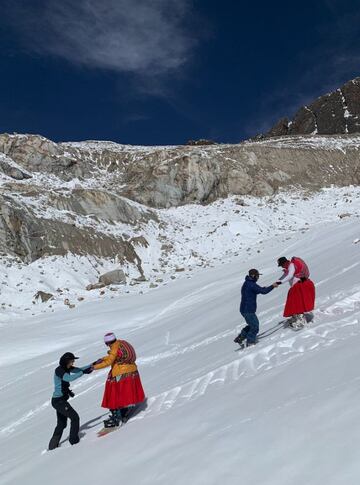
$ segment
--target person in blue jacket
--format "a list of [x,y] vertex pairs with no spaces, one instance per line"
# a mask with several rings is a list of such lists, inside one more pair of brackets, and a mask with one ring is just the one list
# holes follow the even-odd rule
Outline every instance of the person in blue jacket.
[[260,274],[257,269],[250,269],[243,285],[241,289],[241,295],[240,312],[247,324],[242,330],[240,334],[233,341],[241,346],[246,339],[246,346],[251,346],[256,344],[256,338],[259,331],[259,321],[256,314],[257,306],[257,294],[266,294],[272,291],[278,285],[275,283],[268,287],[262,287],[257,284]]
[[72,446],[80,441],[79,434],[80,419],[78,414],[68,402],[69,398],[75,396],[70,387],[70,383],[85,374],[90,374],[93,370],[93,366],[89,365],[80,368],[74,367],[75,359],[79,359],[74,354],[67,352],[60,358],[59,365],[54,372],[54,391],[51,402],[52,406],[56,411],[57,417],[57,424],[52,437],[49,443],[49,451],[58,447],[64,430],[67,425],[67,419],[69,418],[71,422],[69,440]]

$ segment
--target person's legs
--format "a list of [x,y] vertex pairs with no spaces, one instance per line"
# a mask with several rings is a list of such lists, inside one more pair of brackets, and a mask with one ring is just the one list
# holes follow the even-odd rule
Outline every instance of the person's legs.
[[[234,342],[240,344],[245,340],[247,339],[247,336],[250,329],[250,326],[247,324],[241,331],[239,335],[234,339]],[[245,314],[241,313],[246,322],[247,323],[246,319]]]
[[[71,422],[69,441],[72,445],[79,442],[79,432],[80,420],[78,414],[66,400],[60,399],[52,401],[52,406],[56,409],[57,413],[58,420],[58,424],[55,429],[53,437],[50,443],[54,447],[58,447],[62,434],[62,433],[66,426],[67,422],[67,418],[69,418]],[[49,447],[50,450],[50,444]]]
[[58,447],[62,436],[63,432],[67,425],[67,418],[59,409],[61,406],[61,400],[59,399],[53,399],[52,401],[52,405],[53,407],[56,411],[57,420],[57,424],[54,430],[53,435],[49,443],[49,450],[52,450]]
[[256,342],[256,338],[259,331],[259,321],[255,313],[250,313],[248,314],[244,314],[244,317],[249,328],[246,335],[246,339],[248,344],[255,344]]
[[56,413],[57,415],[57,425],[55,429],[52,437],[49,443],[48,450],[52,450],[58,447],[62,436],[63,430],[66,428],[67,424],[67,420],[66,416],[63,415],[57,411]]
[[77,444],[80,440],[79,435],[80,419],[78,413],[70,406],[72,405],[67,404],[68,408],[67,410],[69,419],[71,420],[71,425],[70,430],[69,441],[71,445]]

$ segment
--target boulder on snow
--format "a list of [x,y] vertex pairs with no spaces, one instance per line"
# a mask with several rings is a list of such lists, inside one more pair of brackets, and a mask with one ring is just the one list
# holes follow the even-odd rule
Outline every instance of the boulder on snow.
[[107,286],[111,284],[126,284],[126,277],[124,272],[120,269],[116,269],[116,270],[111,271],[104,274],[99,277],[99,283],[103,283],[106,287]]
[[39,291],[35,294],[34,299],[38,301],[41,300],[42,303],[46,302],[54,298],[53,294],[42,291]]
[[98,282],[94,284],[89,284],[85,289],[89,291],[95,289],[100,289],[105,287],[106,286],[114,284],[126,284],[126,277],[124,272],[120,269],[116,269],[106,273],[100,276]]

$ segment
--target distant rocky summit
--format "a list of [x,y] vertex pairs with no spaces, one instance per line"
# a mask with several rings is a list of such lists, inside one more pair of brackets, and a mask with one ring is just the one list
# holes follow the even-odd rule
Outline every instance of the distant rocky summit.
[[317,99],[310,104],[300,108],[292,120],[285,118],[280,119],[271,129],[266,135],[272,137],[287,135],[313,135],[318,134],[323,135],[346,134],[360,133],[360,76],[348,82],[338,89],[322,96]]

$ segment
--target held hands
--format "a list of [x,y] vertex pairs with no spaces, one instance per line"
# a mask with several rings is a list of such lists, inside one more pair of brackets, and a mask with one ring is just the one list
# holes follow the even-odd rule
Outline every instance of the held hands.
[[93,365],[91,365],[91,366],[84,370],[83,371],[84,374],[88,374],[92,373],[94,369]]

